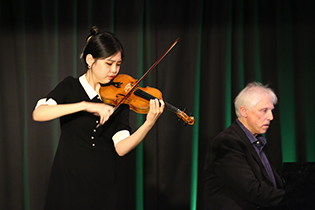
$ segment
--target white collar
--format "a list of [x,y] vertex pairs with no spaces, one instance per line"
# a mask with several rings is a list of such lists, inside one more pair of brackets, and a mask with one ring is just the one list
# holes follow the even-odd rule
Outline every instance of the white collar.
[[97,92],[93,89],[89,83],[87,82],[85,74],[83,74],[83,75],[79,77],[79,80],[85,91],[89,97],[91,101],[95,96],[99,96]]

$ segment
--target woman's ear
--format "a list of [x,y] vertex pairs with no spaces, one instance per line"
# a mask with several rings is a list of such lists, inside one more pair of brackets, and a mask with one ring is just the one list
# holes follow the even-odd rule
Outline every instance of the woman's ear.
[[91,67],[94,62],[94,60],[95,60],[91,54],[88,54],[86,57],[86,63],[88,64],[89,68]]

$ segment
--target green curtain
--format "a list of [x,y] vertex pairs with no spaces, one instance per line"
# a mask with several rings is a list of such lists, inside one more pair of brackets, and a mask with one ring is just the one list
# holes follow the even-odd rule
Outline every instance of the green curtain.
[[[203,209],[203,166],[208,142],[235,119],[233,102],[236,95],[248,82],[257,81],[270,85],[275,91],[279,99],[274,112],[274,119],[266,137],[279,167],[285,162],[315,162],[315,138],[313,130],[315,126],[314,73],[315,37],[315,2],[311,0],[242,0],[182,1],[176,0],[164,1],[144,0],[138,1],[106,0],[69,1],[65,3],[57,0],[51,1],[36,0],[32,1],[18,0],[0,1],[0,57],[1,69],[0,86],[1,90],[0,117],[2,121],[0,125],[0,209],[42,209],[51,165],[59,140],[59,121],[40,123],[34,122],[31,115],[37,100],[44,96],[64,78],[69,75],[77,77],[85,72],[83,63],[79,58],[90,28],[95,25],[101,29],[114,32],[124,44],[125,58],[120,72],[129,74],[138,79],[168,48],[179,37],[179,42],[142,82],[141,86],[152,86],[161,90],[164,100],[195,118],[195,124],[191,126],[178,121],[177,115],[166,110],[141,145],[123,158],[118,158],[120,209]],[[130,122],[134,131],[145,120],[145,116],[131,112]]]

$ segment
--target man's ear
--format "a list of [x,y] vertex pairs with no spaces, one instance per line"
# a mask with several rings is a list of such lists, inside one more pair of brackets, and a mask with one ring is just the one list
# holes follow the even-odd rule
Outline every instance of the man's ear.
[[247,111],[248,111],[246,107],[245,106],[241,106],[240,109],[240,113],[242,117],[246,118],[247,116]]

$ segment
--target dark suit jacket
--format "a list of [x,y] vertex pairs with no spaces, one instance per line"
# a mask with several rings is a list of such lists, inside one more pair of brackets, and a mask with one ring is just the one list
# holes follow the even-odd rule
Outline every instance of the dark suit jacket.
[[271,165],[277,183],[278,189],[274,187],[262,163],[253,146],[243,130],[242,130],[235,120],[228,128],[223,131],[210,142],[205,161],[205,186],[204,197],[206,209],[217,210],[227,210],[256,209],[260,207],[277,205],[282,199],[285,193],[282,179],[274,169],[274,164],[273,164],[268,144],[264,147],[264,151]]

